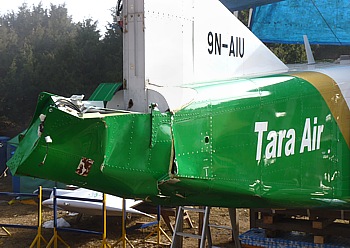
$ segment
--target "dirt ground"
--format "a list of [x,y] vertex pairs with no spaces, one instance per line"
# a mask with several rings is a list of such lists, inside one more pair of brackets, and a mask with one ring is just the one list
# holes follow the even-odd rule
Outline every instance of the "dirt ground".
[[[8,196],[0,196],[0,224],[16,224],[36,226],[38,222],[38,214],[36,200],[14,200],[14,197]],[[29,247],[37,235],[37,229],[32,229],[12,228],[5,228],[10,232],[11,236],[6,233],[5,230],[0,228],[0,247]],[[83,248],[100,247],[102,243],[102,236],[98,235],[72,232],[59,231],[58,234],[70,247],[79,247]],[[59,211],[59,217],[63,217],[73,228],[96,231],[101,232],[103,227],[101,216],[91,216],[83,215],[80,220],[74,215],[65,211]],[[134,247],[158,247],[145,241],[146,236],[156,229],[156,225],[142,229],[133,230],[127,232],[127,237]],[[121,217],[107,217],[107,243],[114,246],[121,235]],[[221,247],[234,247],[230,230],[211,228],[213,245]],[[224,208],[212,208],[210,216],[210,224],[222,226],[230,226],[230,221],[228,209]],[[240,233],[247,231],[249,228],[249,209],[238,209],[237,212],[239,219]],[[156,220],[148,217],[142,217],[132,216],[127,222],[127,227],[133,227],[136,223],[151,222]],[[11,176],[4,178],[0,178],[0,192],[11,192]],[[185,225],[186,232],[197,233],[198,221],[198,214],[194,213],[189,213],[195,228],[190,228],[188,224]],[[43,222],[53,220],[53,210],[49,208],[43,207]],[[198,247],[198,240],[191,238],[184,238],[183,247]],[[53,237],[53,229],[49,229],[43,228],[42,234],[47,242]],[[161,224],[164,231],[172,238],[170,231],[162,219]],[[146,241],[157,241],[155,234]],[[162,235],[162,242],[166,243],[167,241],[164,235]],[[58,247],[65,247],[60,241]],[[121,242],[116,247],[122,247]],[[46,246],[41,241],[42,247]]]

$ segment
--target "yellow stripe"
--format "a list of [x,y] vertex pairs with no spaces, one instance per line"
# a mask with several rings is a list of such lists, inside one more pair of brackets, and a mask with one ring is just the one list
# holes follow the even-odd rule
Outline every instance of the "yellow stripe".
[[326,75],[318,72],[302,72],[293,74],[295,76],[303,79],[307,81],[313,85],[320,93],[324,99],[330,110],[337,123],[340,130],[349,148],[350,148],[350,110],[340,89],[336,82],[333,79]]

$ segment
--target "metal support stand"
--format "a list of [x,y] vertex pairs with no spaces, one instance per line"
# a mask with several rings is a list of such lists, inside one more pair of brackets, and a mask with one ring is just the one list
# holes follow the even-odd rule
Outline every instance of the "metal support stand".
[[[162,245],[171,245],[171,239],[161,227],[160,225],[161,215],[161,206],[158,205],[157,208],[157,226],[154,231],[153,231],[145,237],[144,242],[153,244]],[[163,234],[170,243],[161,243],[161,234]],[[147,240],[152,237],[156,232],[157,236],[157,241],[155,242],[156,241]]]
[[[8,235],[6,236],[11,236],[11,234],[5,227],[1,227],[1,229]],[[5,236],[4,234],[3,236]]]
[[[206,247],[206,240],[207,242],[207,247],[214,247],[212,243],[211,232],[210,228],[228,229],[228,230],[232,231],[232,238],[236,248],[241,248],[240,240],[238,236],[239,232],[238,219],[236,213],[236,209],[228,209],[229,211],[230,219],[231,223],[231,227],[214,225],[210,224],[209,223],[210,207],[207,206],[203,208],[199,208],[189,207],[180,206],[177,215],[171,248],[178,248],[183,246],[183,237],[193,238],[198,239],[198,247],[202,248]],[[183,216],[185,210],[188,211],[199,212],[199,218],[198,235],[191,233],[183,232]]]
[[71,247],[58,235],[57,228],[57,203],[56,192],[56,188],[53,188],[53,199],[54,217],[54,234],[50,241],[49,242],[46,247],[47,248],[51,247],[52,243],[54,246],[54,248],[57,248],[58,246],[58,241],[59,241],[64,245],[69,248]]
[[125,198],[123,198],[122,211],[122,236],[118,239],[116,243],[112,245],[112,247],[116,247],[121,241],[122,243],[122,247],[125,248],[127,243],[131,246],[130,247],[134,248],[134,247],[128,239],[126,235],[126,203]]
[[228,208],[229,212],[231,224],[232,230],[232,237],[236,248],[241,248],[241,244],[239,238],[239,220],[236,212],[236,208]]
[[54,246],[54,248],[57,248],[58,246],[58,241],[59,241],[66,247],[70,248],[70,247],[58,234],[56,227],[54,227],[54,234],[53,236],[46,247],[46,248],[51,247],[52,243]]
[[[200,248],[205,248],[206,238],[208,238],[208,243],[210,248],[211,246],[211,242],[210,231],[208,225],[209,221],[210,207],[206,206],[204,209],[189,207],[180,206],[176,217],[176,221],[173,236],[171,247],[174,248],[182,247],[183,243],[183,237],[194,238],[200,240]],[[184,212],[185,210],[195,212],[202,213],[204,214],[203,219],[203,223],[200,235],[189,233],[187,233],[183,232],[183,224]]]
[[111,244],[110,246],[107,242],[106,236],[107,228],[107,217],[106,200],[106,195],[107,194],[103,193],[103,228],[102,241],[101,248],[107,248],[105,247],[111,248]]
[[38,221],[37,234],[35,238],[32,243],[31,242],[30,248],[34,247],[35,245],[36,244],[38,248],[42,247],[41,246],[41,240],[43,240],[46,245],[48,243],[42,235],[42,186],[39,186],[38,199]]

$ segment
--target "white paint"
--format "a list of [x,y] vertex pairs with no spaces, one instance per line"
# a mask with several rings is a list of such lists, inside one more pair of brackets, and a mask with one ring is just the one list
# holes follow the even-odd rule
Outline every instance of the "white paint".
[[[127,86],[124,96],[124,106],[128,106],[131,98],[133,102],[133,106],[127,110],[147,112],[149,103],[154,102],[159,98],[151,98],[157,94],[147,93],[152,86],[163,87],[180,87],[187,84],[192,84],[229,79],[240,77],[273,74],[287,71],[287,67],[234,16],[218,0],[179,0],[175,1],[169,0],[129,0],[124,2],[124,78]],[[171,105],[178,106],[183,105],[183,99],[179,99],[179,102]],[[164,96],[165,102],[173,101],[174,97],[170,100],[168,95]],[[160,108],[169,109],[169,104]]]
[[48,143],[52,143],[53,142],[51,137],[50,136],[46,136],[45,138],[45,142]]
[[[93,202],[67,199],[63,199],[57,198],[57,206],[67,211],[87,214],[94,215],[102,215],[102,202]],[[81,198],[91,199],[96,200],[102,200],[103,193],[83,188],[80,188],[75,190],[65,190],[57,189],[56,193],[58,197],[59,196],[63,196]],[[107,215],[116,216],[122,216],[122,198],[112,195],[106,194],[106,203]],[[132,208],[142,203],[142,201],[138,201],[130,199],[126,199],[126,212],[131,214],[144,215],[154,218],[146,213],[137,210]],[[53,197],[52,193],[50,198],[42,202],[43,205],[53,207]]]
[[335,66],[327,68],[317,69],[316,71],[320,72],[327,75],[333,79],[336,82],[340,89],[346,103],[349,109],[350,109],[350,67],[349,65],[345,65],[343,66]]
[[[283,72],[287,70],[284,64],[267,48],[229,11],[217,0],[184,0],[180,1],[160,0],[145,0],[145,76],[149,83],[165,86],[172,86],[192,83],[214,81],[246,76]],[[209,33],[221,38],[221,45],[226,44],[228,48],[221,47],[221,55],[209,54],[210,47],[208,43]],[[242,42],[244,38],[244,57],[230,55],[230,48],[233,41],[237,47],[236,38]]]
[[255,124],[255,128],[254,132],[258,132],[258,138],[257,147],[256,156],[256,160],[261,160],[262,145],[263,137],[263,132],[267,131],[268,123],[269,122],[256,122]]
[[313,55],[309,41],[307,35],[303,35],[305,49],[308,62],[308,65],[315,64],[314,56]]
[[289,129],[286,136],[289,140],[287,142],[285,146],[285,155],[287,156],[294,155],[295,151],[295,136],[296,138],[295,130],[293,129]]
[[[256,160],[259,162],[264,154],[264,159],[272,159],[282,157],[283,155],[288,157],[295,154],[295,150],[296,132],[294,128],[287,129],[283,129],[278,131],[272,130],[268,131],[268,127],[269,121],[263,122],[255,122],[254,132],[257,133],[257,139]],[[301,142],[300,147],[300,154],[304,153],[305,151],[309,152],[321,149],[320,148],[321,138],[324,129],[324,125],[318,125],[318,118],[314,116],[313,121],[313,126],[311,123],[311,118],[306,118],[303,130]]]
[[310,120],[308,117],[305,122],[305,123],[303,131],[302,140],[300,149],[300,153],[303,153],[306,147],[308,149],[306,150],[310,152],[312,150],[311,147],[311,133]]
[[314,116],[313,126],[311,126],[311,120],[310,118],[306,118],[304,126],[301,144],[300,149],[300,153],[304,153],[305,149],[306,149],[306,147],[308,152],[320,149],[321,136],[323,132],[324,128],[324,125],[317,125],[318,123],[318,118]]

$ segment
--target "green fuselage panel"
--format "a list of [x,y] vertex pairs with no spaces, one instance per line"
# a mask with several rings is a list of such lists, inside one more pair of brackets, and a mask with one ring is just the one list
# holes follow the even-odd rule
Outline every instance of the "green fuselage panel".
[[[344,101],[326,101],[322,92],[314,85],[302,78],[289,75],[273,76],[202,84],[186,86],[195,90],[197,94],[193,102],[177,112],[160,113],[157,109],[145,114],[125,112],[92,116],[75,116],[56,107],[47,94],[43,94],[39,99],[38,109],[31,125],[12,159],[8,164],[12,172],[55,180],[130,198],[148,199],[156,203],[176,205],[202,205],[236,207],[335,207],[348,208],[350,199],[350,164],[349,139],[346,134],[350,127],[338,120],[343,118],[344,111],[337,111],[340,105],[344,107]],[[331,94],[339,96],[338,88],[331,88]],[[38,134],[39,125],[43,127],[42,134]],[[53,142],[44,141],[48,135]],[[350,114],[346,105],[345,116]],[[40,114],[45,115],[45,120],[40,119]]]
[[187,199],[192,198],[199,206],[204,199],[212,199],[211,205],[230,206],[249,206],[264,207],[268,206],[301,207],[332,205],[347,205],[349,198],[349,149],[331,111],[316,88],[302,79],[289,76],[278,76],[231,82],[222,82],[218,85],[202,85],[196,88],[199,98],[209,92],[213,96],[217,95],[226,96],[221,99],[215,98],[210,99],[203,97],[203,100],[197,101],[175,114],[173,124],[178,183],[169,185],[170,189],[160,187],[169,193],[175,192]]

